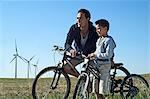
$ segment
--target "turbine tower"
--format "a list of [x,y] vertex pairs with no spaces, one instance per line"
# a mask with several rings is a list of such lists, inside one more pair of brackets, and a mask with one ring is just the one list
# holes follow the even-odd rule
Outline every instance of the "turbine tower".
[[37,67],[39,60],[39,58],[36,63],[37,64],[31,64],[34,66],[35,70],[35,76],[36,78],[36,74],[38,70],[38,65]]
[[24,61],[28,64],[27,71],[27,78],[29,78],[30,72],[29,73],[30,69],[30,64],[31,60],[35,57],[35,55],[28,60],[27,59],[22,57],[24,59],[22,60],[26,60]]
[[23,59],[18,53],[17,44],[15,39],[15,52],[17,53],[13,54],[14,58],[10,61],[10,63],[15,60],[15,78],[17,78],[17,60],[18,62],[17,58],[19,58],[24,61]]

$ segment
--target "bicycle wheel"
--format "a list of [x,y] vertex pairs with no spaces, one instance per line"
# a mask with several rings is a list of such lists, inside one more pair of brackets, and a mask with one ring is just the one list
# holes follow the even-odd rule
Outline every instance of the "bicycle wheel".
[[[110,86],[109,90],[110,88],[110,92],[112,96],[120,97],[120,87],[123,80],[126,76],[130,75],[130,74],[126,68],[122,67],[117,67],[114,79],[114,81],[111,77],[111,82]],[[114,69],[111,69],[110,74],[112,77],[114,74]]]
[[136,74],[132,74],[124,78],[124,81],[122,82],[121,89],[121,95],[122,95],[124,99],[149,99],[150,97],[149,93],[150,91],[148,87],[149,87],[148,82],[141,76]]
[[86,80],[87,79],[83,76],[79,76],[81,77],[79,78],[75,87],[75,89],[73,95],[73,99],[89,99],[89,94],[87,90],[85,93],[85,97],[82,92],[83,92],[85,86]]
[[[51,99],[55,98],[54,99],[60,98],[63,99],[67,99],[68,96],[70,91],[70,80],[68,75],[64,72],[62,68],[52,67],[48,67],[44,69],[40,72],[39,73],[36,77],[33,83],[32,88],[32,95],[34,99],[46,99],[53,98]],[[60,73],[60,77],[59,75]]]

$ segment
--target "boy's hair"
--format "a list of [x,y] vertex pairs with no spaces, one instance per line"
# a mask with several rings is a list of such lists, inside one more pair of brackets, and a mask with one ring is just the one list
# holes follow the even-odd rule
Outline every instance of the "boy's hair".
[[86,18],[89,18],[90,21],[91,16],[90,12],[86,9],[82,9],[78,10],[78,13],[81,13],[79,12],[84,13]]
[[107,32],[109,29],[109,22],[108,21],[104,19],[99,19],[101,20],[98,20],[94,23],[97,25],[99,25],[103,27],[107,27]]

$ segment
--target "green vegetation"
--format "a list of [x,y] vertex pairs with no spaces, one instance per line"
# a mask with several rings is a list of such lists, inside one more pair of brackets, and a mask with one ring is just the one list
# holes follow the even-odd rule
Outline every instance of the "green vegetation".
[[[32,87],[32,85],[33,79],[25,79],[19,78],[15,79],[11,78],[0,78],[0,99],[17,99],[15,98],[20,99],[32,99],[31,93]],[[73,77],[71,77],[71,92],[69,98],[70,99],[71,99],[71,98],[75,84],[76,84],[76,81],[77,79]],[[147,75],[142,75],[148,82],[150,85],[150,74],[145,74]],[[49,97],[47,98],[49,99],[61,99],[61,96],[54,95]],[[115,99],[120,99],[120,97],[119,96],[115,96]],[[93,96],[89,99],[95,99],[95,97]],[[109,98],[107,99],[112,99],[109,95]],[[43,82],[45,81],[44,79]],[[150,89],[149,92],[150,94]]]

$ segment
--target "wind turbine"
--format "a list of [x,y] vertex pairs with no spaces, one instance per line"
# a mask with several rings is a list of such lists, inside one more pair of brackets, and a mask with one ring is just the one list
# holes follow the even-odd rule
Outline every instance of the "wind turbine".
[[35,68],[35,78],[36,76],[36,72],[38,69],[37,65],[38,65],[39,59],[38,59],[36,63],[36,64],[32,64]]
[[35,55],[28,60],[27,59],[22,57],[26,62],[28,64],[27,71],[27,78],[29,78],[30,71],[29,73],[30,69],[30,64],[31,60],[35,57]]
[[15,42],[15,49],[16,53],[12,55],[15,57],[10,61],[10,63],[15,60],[15,78],[17,78],[17,57],[23,60],[24,61],[22,57],[18,54],[17,44],[16,43],[16,39]]

